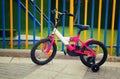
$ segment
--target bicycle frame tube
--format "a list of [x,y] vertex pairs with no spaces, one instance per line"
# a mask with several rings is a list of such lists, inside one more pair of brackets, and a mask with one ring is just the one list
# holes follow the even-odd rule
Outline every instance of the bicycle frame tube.
[[[49,53],[52,46],[54,42],[54,35],[49,35],[51,36],[46,37],[50,39],[50,43],[49,43],[45,43],[42,50],[45,50],[45,51],[43,52]],[[48,44],[49,44],[49,46],[46,51],[45,48],[46,50],[46,48]]]
[[55,28],[54,27],[52,35],[53,34],[55,34],[65,45],[69,45],[69,41],[64,38],[59,31]]
[[52,35],[53,34],[55,34],[62,42],[62,43],[66,44],[64,45],[68,47],[67,48],[71,51],[75,49],[74,47],[73,47],[69,44],[70,38],[68,40],[63,37],[59,31],[55,28],[54,27]]
[[90,48],[86,45],[87,43],[94,40],[93,38],[89,39],[88,40],[84,42],[81,40],[80,41],[82,44],[81,48],[85,47],[84,46],[92,53],[88,53],[87,51],[82,52],[81,50],[77,50],[76,52],[82,54],[89,55],[93,57],[95,56],[95,52]]

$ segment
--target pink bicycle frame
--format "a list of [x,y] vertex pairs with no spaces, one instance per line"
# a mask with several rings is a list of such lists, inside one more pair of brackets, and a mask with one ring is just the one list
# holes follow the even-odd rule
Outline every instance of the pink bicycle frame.
[[[80,34],[76,35],[78,36],[72,37],[70,38],[70,42],[74,42],[75,44],[73,46],[69,45],[67,45],[68,50],[70,51],[74,50],[76,53],[81,54],[88,55],[94,57],[95,56],[95,52],[90,48],[86,45],[87,43],[94,40],[93,38],[86,40],[88,41],[83,42],[83,41],[78,38],[80,38]],[[84,52],[81,50],[76,50],[77,44],[79,41],[80,41],[82,45],[81,44],[81,48],[85,47],[91,52],[85,51]]]
[[[61,36],[58,30],[57,32],[56,28],[54,32],[53,30],[54,34],[53,32],[50,36],[47,37],[50,39],[50,44],[48,48],[45,52],[48,53],[50,50],[55,40],[54,39],[54,35],[56,34],[65,45],[68,49],[70,51],[74,51],[79,54],[82,54],[91,56],[95,56],[95,52],[90,48],[86,45],[87,43],[95,39],[92,38],[87,40],[88,41],[83,42],[83,41],[78,38],[80,38],[80,34],[77,34],[77,36],[71,37],[70,36],[69,42],[65,40],[64,42],[64,38],[65,39],[62,35]],[[78,50],[76,49],[77,45],[77,43],[80,41],[82,45],[81,44],[81,48],[84,47],[85,47],[90,51],[85,51],[83,52],[82,50]],[[70,44],[68,43],[70,42],[74,42],[75,44],[73,46]]]
[[[46,53],[49,53],[52,46],[55,40],[54,40],[54,34],[52,34],[52,35],[48,36],[48,39],[50,39],[50,44],[48,44],[48,42],[45,43],[43,47],[42,50],[45,50],[44,52]],[[46,48],[49,45],[49,47],[46,49]],[[45,49],[46,49],[46,50]]]

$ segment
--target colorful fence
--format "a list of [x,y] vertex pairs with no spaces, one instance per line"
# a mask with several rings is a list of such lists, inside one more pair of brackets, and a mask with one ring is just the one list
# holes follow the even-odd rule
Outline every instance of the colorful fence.
[[[97,40],[101,41],[101,37],[103,37],[103,41],[106,46],[108,47],[109,53],[112,57],[114,51],[117,57],[118,56],[120,55],[120,14],[120,0],[61,0],[63,1],[59,0],[25,0],[25,2],[24,2],[21,0],[8,0],[10,1],[1,0],[1,20],[0,24],[1,28],[1,34],[2,34],[0,38],[1,46],[0,48],[7,48],[8,44],[9,41],[10,43],[10,48],[13,49],[14,47],[14,42],[18,42],[17,44],[17,48],[20,49],[21,47],[21,42],[25,41],[25,48],[28,49],[29,47],[29,41],[31,41],[32,41],[34,45],[37,40],[36,39],[36,28],[38,28],[40,32],[40,37],[42,38],[44,37],[43,34],[45,32],[43,28],[44,28],[44,20],[46,21],[48,29],[48,36],[50,33],[50,29],[53,24],[53,22],[51,22],[52,16],[51,17],[51,12],[53,4],[55,5],[54,8],[56,8],[58,11],[59,9],[63,11],[68,10],[70,13],[75,14],[76,14],[76,17],[70,17],[69,20],[69,35],[72,36],[74,27],[73,25],[74,23],[87,25],[88,23],[91,27],[90,36],[89,38],[93,38],[95,35],[96,31],[95,29],[97,25]],[[9,27],[10,27],[9,31],[10,35],[10,38],[6,37],[6,21],[5,17],[6,17],[5,11],[6,7],[5,2],[9,2],[9,6],[8,7],[10,11],[9,18],[10,23]],[[16,3],[17,5],[17,17],[16,21],[18,26],[17,27],[16,31],[17,31],[18,38],[16,41],[14,38],[14,23],[13,18],[14,16],[13,11],[14,13],[13,7]],[[25,40],[21,40],[21,31],[22,31],[21,27],[22,25],[21,20],[22,18],[21,13],[24,9],[25,15],[25,32],[26,38]],[[28,38],[29,32],[29,19],[32,19],[33,23],[32,28],[33,26],[33,39],[31,40]],[[63,37],[65,34],[65,28],[67,24],[66,23],[66,16],[63,16],[62,21],[62,31]],[[87,36],[87,31],[84,31],[84,39],[85,41],[88,37]],[[33,13],[29,11],[29,6],[32,5],[33,9]],[[46,8],[43,6],[46,6],[45,3],[47,3],[47,8],[47,12],[45,16],[44,11]],[[38,18],[36,14],[39,13],[39,19],[36,18]],[[62,43],[62,50],[64,50],[64,46]],[[39,2],[39,6],[38,7],[37,2]],[[110,25],[112,27],[107,27]],[[110,15],[111,13],[111,17],[109,17]],[[105,33],[101,33],[101,31],[103,32]],[[58,17],[58,15],[55,16]],[[112,19],[111,20],[111,21],[108,20]],[[76,21],[76,22],[73,21],[77,20]],[[97,5],[97,9],[96,7]],[[97,20],[96,18],[97,16]],[[109,36],[108,34],[109,32]],[[97,13],[99,14],[96,14]],[[39,27],[36,27],[37,26]],[[103,29],[105,30],[102,30]]]

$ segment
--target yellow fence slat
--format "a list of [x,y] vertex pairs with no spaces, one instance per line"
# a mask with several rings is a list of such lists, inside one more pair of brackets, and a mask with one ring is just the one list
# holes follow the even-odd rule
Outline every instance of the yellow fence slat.
[[112,56],[113,47],[114,39],[114,30],[115,18],[115,14],[116,4],[116,0],[113,0],[113,6],[112,15],[112,19],[111,30],[111,34],[110,47],[110,56]]
[[[87,12],[88,4],[88,0],[85,0],[85,10],[84,14],[85,12],[84,19],[84,25],[87,25]],[[86,39],[86,31],[84,31],[84,42]]]
[[101,23],[101,19],[102,7],[102,0],[99,0],[99,6],[98,19],[98,39],[100,42],[100,33]]
[[[59,6],[59,0],[56,0],[56,6],[55,7],[58,12]],[[58,18],[58,13],[56,13],[55,18]],[[58,40],[58,37],[55,37],[55,41],[56,40]],[[57,23],[57,21],[55,21],[55,26]],[[57,44],[59,43],[56,41],[56,45]]]
[[26,49],[28,49],[28,0],[26,0],[26,14],[25,12],[26,16]]
[[[73,34],[73,23],[74,25],[73,17],[71,15],[69,21],[69,28],[70,26],[69,31],[70,29],[69,33],[70,31],[70,36],[74,35]],[[74,14],[74,0],[70,0],[70,13],[73,14]]]
[[[58,12],[58,0],[56,0],[56,9]],[[55,18],[58,18],[58,14],[57,12]],[[57,24],[57,21],[54,23]]]
[[40,21],[41,25],[40,28],[41,26],[40,30],[41,30],[40,36],[42,39],[43,35],[43,0],[41,0],[41,12],[40,19],[41,23]]
[[13,6],[12,8],[13,4],[13,0],[10,0],[10,47],[12,50],[13,46]]
[[[100,33],[101,23],[101,19],[102,7],[102,0],[99,0],[99,6],[98,19],[98,41],[100,41]],[[100,49],[97,45],[97,53],[99,53]]]

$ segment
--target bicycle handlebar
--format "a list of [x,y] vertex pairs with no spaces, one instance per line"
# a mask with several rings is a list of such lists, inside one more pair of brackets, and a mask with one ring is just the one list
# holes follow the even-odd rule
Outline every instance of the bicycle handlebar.
[[68,12],[69,11],[64,11],[65,14],[69,16],[73,16],[75,15]]
[[53,12],[51,13],[55,14],[58,13],[60,15],[64,15],[73,16],[75,16],[67,11],[61,12],[60,12],[55,9],[51,11]]
[[58,13],[58,17],[53,19],[55,19],[56,22],[57,20],[57,25],[56,23],[54,27],[56,27],[57,29],[58,23],[59,23],[61,18],[63,15],[74,16],[74,15],[69,13],[68,11],[60,12],[55,9],[51,11],[53,15],[54,13],[55,17],[57,12]]

